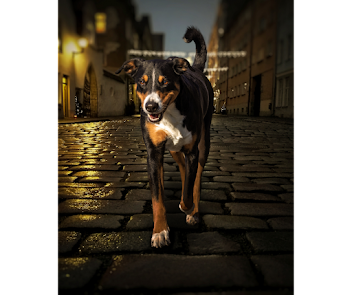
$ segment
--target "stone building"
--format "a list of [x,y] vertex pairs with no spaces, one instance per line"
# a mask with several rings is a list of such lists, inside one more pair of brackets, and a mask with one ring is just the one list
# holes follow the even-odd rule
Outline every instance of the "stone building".
[[128,57],[127,53],[129,49],[141,49],[147,42],[153,50],[153,34],[141,35],[135,16],[135,9],[131,0],[59,0],[59,13],[58,36],[59,42],[58,65],[58,95],[59,117],[74,117],[76,113],[76,102],[80,102],[84,117],[95,117],[117,116],[132,112],[130,105],[134,99],[133,94],[133,81],[123,72],[117,76],[115,72]]
[[276,85],[275,108],[275,116],[284,117],[294,117],[294,113],[293,82],[294,82],[293,75],[294,60],[293,45],[293,0],[280,0],[278,3],[277,36],[276,74]]
[[[218,63],[220,67],[227,67],[228,71],[220,73],[214,86],[214,92],[219,93],[219,100],[217,112],[222,105],[226,105],[228,115],[270,116],[275,115],[293,117],[293,12],[293,2],[287,0],[283,1],[271,0],[221,0],[216,23],[213,30],[217,29],[217,36],[214,32],[209,43],[212,48],[218,47],[218,51],[245,51],[246,55],[242,57],[220,57]],[[279,59],[278,52],[283,39],[285,41],[282,54],[286,53],[285,61]],[[291,17],[289,13],[289,5],[291,9]],[[289,1],[292,4],[284,4]],[[278,38],[281,43],[277,43]]]
[[[208,55],[208,63],[207,68],[212,68],[214,69],[219,67],[219,59],[217,55],[219,45],[218,38],[219,40],[218,26],[216,21],[212,29],[209,41],[209,43],[207,46],[207,51],[209,52],[213,52],[216,54],[212,55]],[[217,88],[217,84],[219,79],[220,74],[219,71],[214,71],[212,72],[208,72],[206,73],[209,80],[214,90],[214,107],[217,112],[219,112],[220,108],[219,91]],[[220,8],[219,7],[217,14],[217,18],[219,19]]]

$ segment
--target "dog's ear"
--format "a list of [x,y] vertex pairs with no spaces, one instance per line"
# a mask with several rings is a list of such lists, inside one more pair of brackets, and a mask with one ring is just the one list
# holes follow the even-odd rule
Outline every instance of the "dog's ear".
[[169,57],[171,58],[167,59],[173,62],[173,69],[176,74],[180,75],[184,73],[187,69],[190,69],[191,71],[195,71],[186,59],[182,58]]
[[123,70],[132,77],[136,74],[137,71],[139,66],[145,61],[144,59],[136,58],[134,59],[132,59],[125,62],[124,63],[115,73],[116,74],[118,74]]

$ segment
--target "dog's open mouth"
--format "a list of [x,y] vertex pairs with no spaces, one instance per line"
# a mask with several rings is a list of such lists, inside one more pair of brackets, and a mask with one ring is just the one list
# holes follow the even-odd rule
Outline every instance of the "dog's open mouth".
[[155,123],[155,122],[159,122],[162,118],[162,113],[158,113],[160,114],[148,114],[148,117],[149,121]]

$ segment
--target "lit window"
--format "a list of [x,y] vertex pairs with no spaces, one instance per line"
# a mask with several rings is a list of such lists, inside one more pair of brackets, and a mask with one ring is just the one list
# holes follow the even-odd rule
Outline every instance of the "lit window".
[[105,33],[106,31],[106,14],[104,13],[96,13],[95,16],[95,25],[96,33]]

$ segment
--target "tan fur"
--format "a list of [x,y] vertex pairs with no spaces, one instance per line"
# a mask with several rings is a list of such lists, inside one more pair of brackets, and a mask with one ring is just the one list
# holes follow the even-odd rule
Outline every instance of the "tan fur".
[[146,122],[146,127],[148,131],[148,133],[153,144],[157,146],[158,145],[162,142],[166,140],[167,135],[165,131],[161,129],[158,129],[156,125],[152,123],[148,122]]

